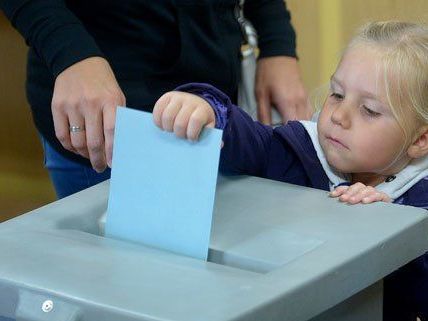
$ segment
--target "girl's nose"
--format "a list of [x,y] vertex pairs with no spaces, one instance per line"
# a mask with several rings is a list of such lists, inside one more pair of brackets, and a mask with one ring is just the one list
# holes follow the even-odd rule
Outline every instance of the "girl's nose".
[[347,106],[340,105],[342,106],[337,106],[335,110],[332,112],[331,117],[331,121],[336,125],[338,125],[344,128],[349,128],[350,124],[350,108],[347,108]]

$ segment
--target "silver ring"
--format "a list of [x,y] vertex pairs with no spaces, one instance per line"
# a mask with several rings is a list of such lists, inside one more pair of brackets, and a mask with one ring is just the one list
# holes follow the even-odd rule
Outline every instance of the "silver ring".
[[76,132],[80,132],[85,130],[84,126],[70,126],[69,128],[70,132],[74,133]]

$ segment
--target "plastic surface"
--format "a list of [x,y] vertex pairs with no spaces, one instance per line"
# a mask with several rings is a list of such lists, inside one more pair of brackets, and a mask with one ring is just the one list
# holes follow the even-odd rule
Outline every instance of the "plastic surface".
[[[99,185],[6,222],[0,224],[0,316],[25,320],[85,321],[102,320],[198,321],[225,320],[307,320],[316,317],[380,280],[395,269],[423,253],[427,247],[428,218],[425,211],[416,208],[382,203],[368,205],[348,206],[328,197],[325,192],[253,177],[221,178],[218,184],[210,248],[209,263],[143,246],[103,237],[101,220],[107,206],[108,182]],[[41,306],[48,299],[55,305],[51,312],[40,313]]]

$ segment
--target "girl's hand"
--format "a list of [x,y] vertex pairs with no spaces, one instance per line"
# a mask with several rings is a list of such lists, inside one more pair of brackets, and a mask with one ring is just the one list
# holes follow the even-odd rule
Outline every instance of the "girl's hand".
[[362,203],[366,204],[380,201],[383,202],[391,202],[391,198],[386,194],[382,192],[377,191],[374,187],[365,185],[361,183],[356,183],[350,186],[340,186],[333,190],[330,194],[331,197],[338,197],[340,201],[345,203],[352,204]]
[[156,103],[153,112],[154,123],[160,128],[167,131],[173,132],[179,137],[191,140],[197,140],[204,126],[211,127],[215,127],[215,114],[211,106],[203,99],[198,96],[189,93],[174,91],[164,94]]

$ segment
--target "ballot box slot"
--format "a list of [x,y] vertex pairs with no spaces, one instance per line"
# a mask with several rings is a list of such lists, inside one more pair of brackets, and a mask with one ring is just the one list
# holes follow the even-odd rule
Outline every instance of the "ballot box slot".
[[[277,269],[322,245],[326,241],[316,237],[291,232],[284,227],[274,227],[270,225],[257,224],[251,228],[248,226],[239,233],[225,229],[222,233],[219,229],[215,227],[211,239],[208,255],[208,262],[214,263],[239,269],[263,274]],[[97,217],[93,215],[90,217],[75,219],[71,218],[59,221],[57,227],[61,229],[74,230],[98,236],[104,238],[104,229],[106,216],[104,212]],[[150,247],[141,244],[145,249]],[[132,243],[127,241],[123,240],[121,242]]]

